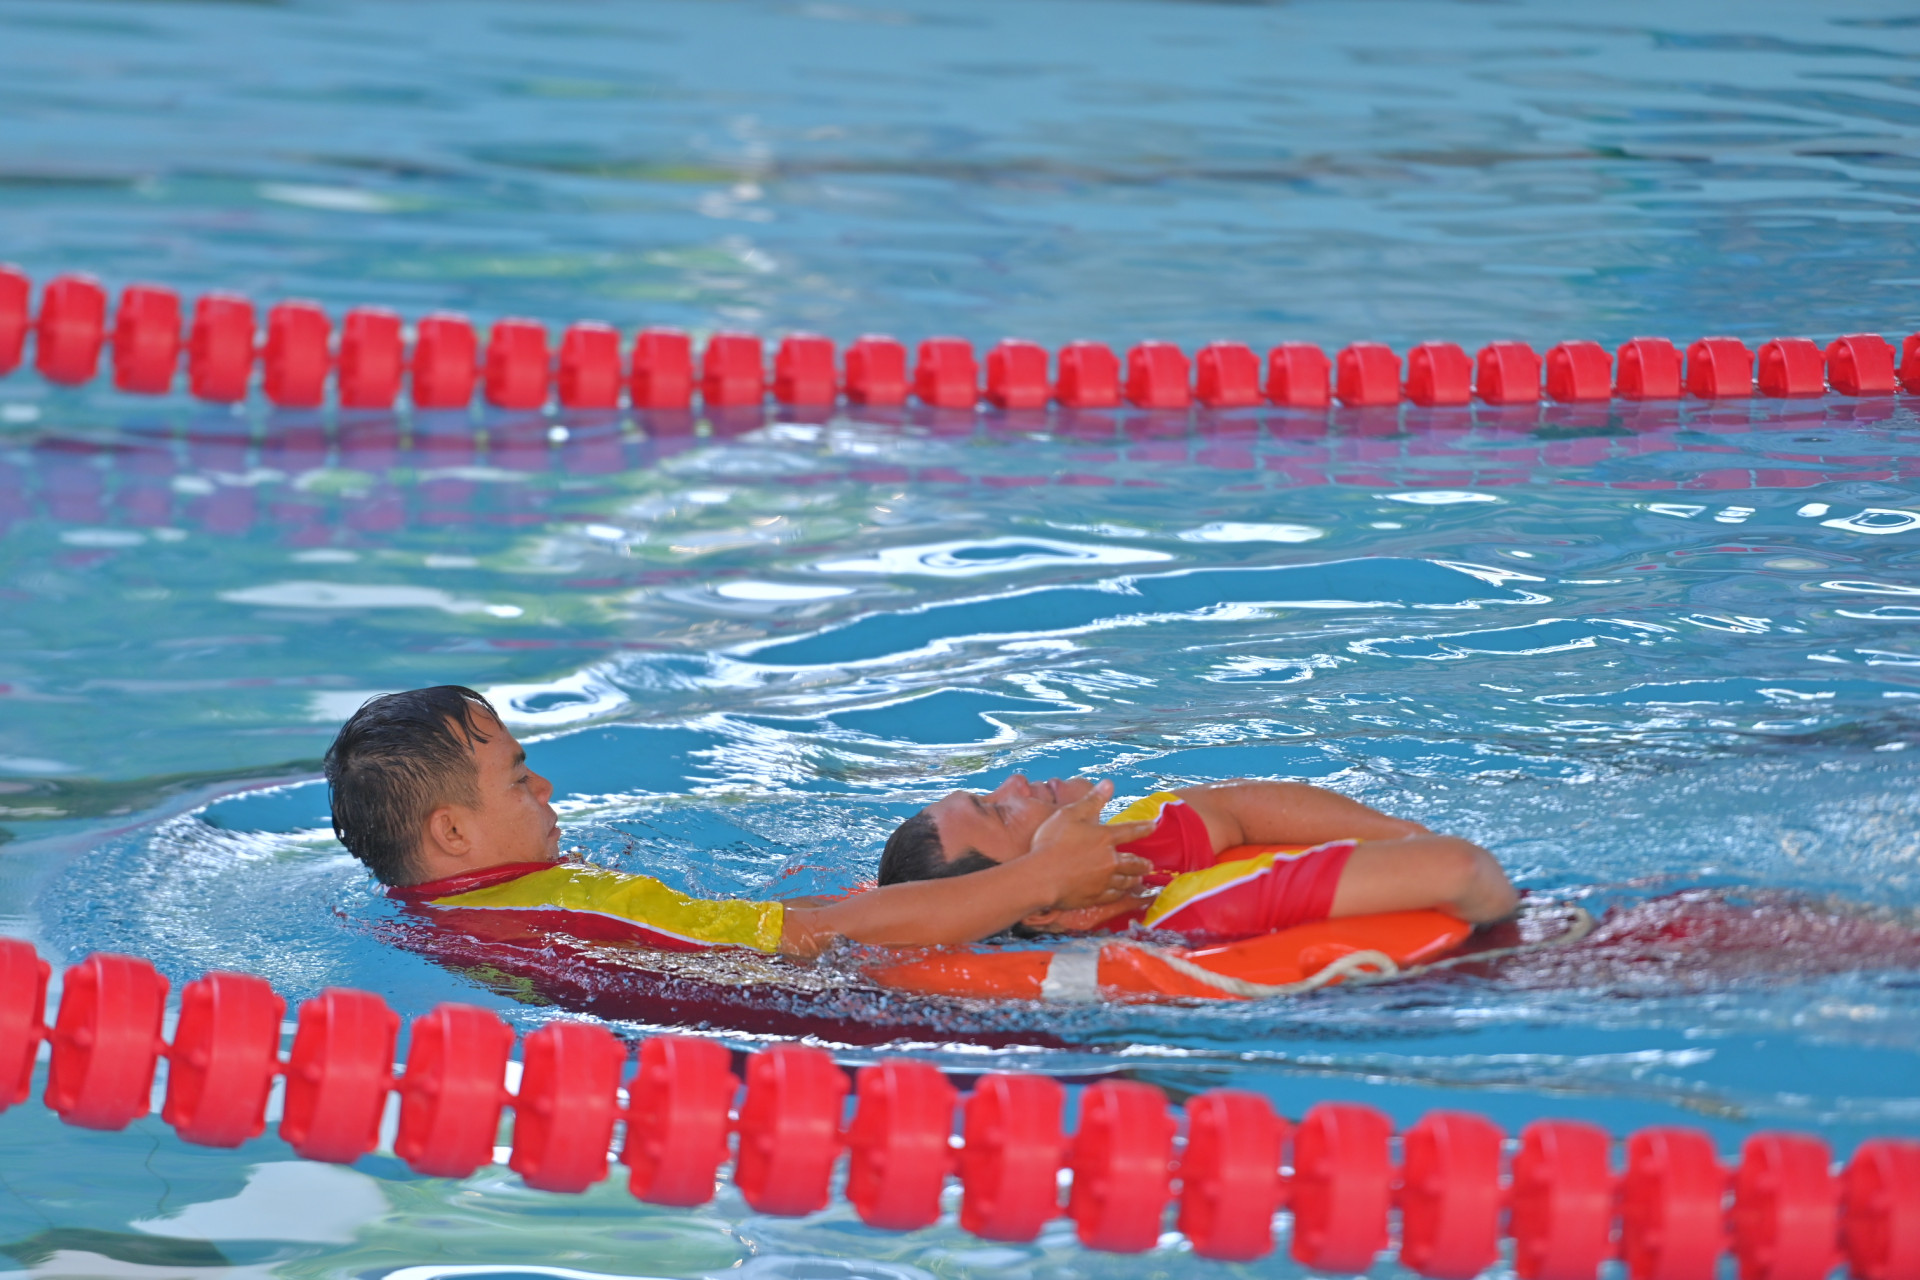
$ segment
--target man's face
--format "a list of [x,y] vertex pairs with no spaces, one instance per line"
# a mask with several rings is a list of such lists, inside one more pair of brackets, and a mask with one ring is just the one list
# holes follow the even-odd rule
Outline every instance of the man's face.
[[502,725],[482,719],[477,727],[488,739],[473,746],[477,769],[477,804],[472,807],[473,820],[467,828],[483,865],[554,860],[558,855],[560,832],[550,800],[553,784],[527,767],[525,750]]
[[1086,779],[1050,779],[1040,783],[1033,782],[1016,773],[989,793],[956,791],[927,807],[941,836],[942,848],[949,859],[971,848],[998,863],[1027,854],[1036,831],[1056,810],[1087,795],[1094,783]]

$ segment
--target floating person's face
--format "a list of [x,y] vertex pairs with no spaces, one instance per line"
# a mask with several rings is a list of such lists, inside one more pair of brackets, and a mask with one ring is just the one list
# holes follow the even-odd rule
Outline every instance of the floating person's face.
[[941,836],[942,849],[949,860],[971,848],[997,863],[1026,855],[1038,828],[1060,808],[1086,796],[1095,785],[1090,779],[1052,779],[1036,783],[1017,773],[988,793],[956,791],[927,807]]

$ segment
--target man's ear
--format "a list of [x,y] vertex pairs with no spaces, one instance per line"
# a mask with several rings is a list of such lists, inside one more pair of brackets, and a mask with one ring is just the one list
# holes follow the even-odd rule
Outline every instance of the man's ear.
[[472,841],[455,809],[451,806],[442,806],[430,812],[426,825],[426,840],[430,849],[446,856],[458,858],[468,856],[472,851]]

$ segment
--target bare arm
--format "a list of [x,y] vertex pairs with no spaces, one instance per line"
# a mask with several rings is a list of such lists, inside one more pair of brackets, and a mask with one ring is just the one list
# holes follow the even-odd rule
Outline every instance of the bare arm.
[[1509,916],[1518,906],[1518,896],[1498,862],[1484,849],[1460,837],[1426,834],[1396,840],[1370,841],[1359,845],[1349,857],[1331,905],[1332,917],[1414,909],[1435,908],[1473,924],[1484,923]]
[[1088,797],[1057,812],[1038,830],[1030,853],[985,870],[948,878],[891,885],[821,905],[786,907],[780,951],[800,958],[818,954],[837,937],[877,945],[936,946],[971,942],[999,933],[1029,915],[1056,907],[1071,908],[1116,902],[1133,894],[1150,865],[1142,858],[1117,852],[1114,846],[1147,834],[1152,823],[1100,824],[1099,808],[1111,794],[1111,783],[1102,783]]
[[1247,844],[1311,845],[1338,839],[1374,840],[1397,839],[1428,832],[1420,823],[1391,817],[1340,794],[1304,783],[1239,780],[1184,789],[1177,793],[1204,821],[1216,851]]
[[1345,796],[1306,784],[1239,780],[1178,793],[1201,815],[1217,850],[1240,844],[1313,844],[1345,838],[1361,841],[1345,867],[1330,912],[1335,917],[1399,910],[1434,908],[1475,924],[1511,915],[1519,898],[1497,860],[1484,849],[1462,838],[1434,834],[1421,824],[1385,815]]

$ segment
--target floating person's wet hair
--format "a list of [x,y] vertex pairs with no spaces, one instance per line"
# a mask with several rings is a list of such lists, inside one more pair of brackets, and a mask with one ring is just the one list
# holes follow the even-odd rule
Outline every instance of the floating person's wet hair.
[[442,804],[477,804],[477,769],[472,752],[474,744],[488,742],[486,719],[498,723],[498,714],[483,696],[467,687],[446,685],[384,695],[370,699],[344,723],[325,756],[324,769],[329,788],[334,832],[341,843],[385,885],[406,885],[418,879],[416,856],[429,814]]
[[883,886],[891,884],[951,877],[988,869],[998,864],[977,850],[969,849],[951,858],[946,856],[938,829],[931,814],[923,810],[901,824],[888,839],[879,862],[878,883]]

